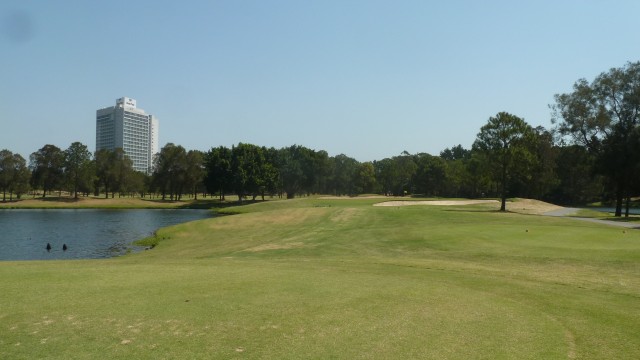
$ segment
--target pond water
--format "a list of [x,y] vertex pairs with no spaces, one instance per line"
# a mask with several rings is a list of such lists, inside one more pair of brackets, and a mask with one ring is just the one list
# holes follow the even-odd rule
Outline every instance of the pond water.
[[[131,243],[149,236],[159,228],[213,216],[210,210],[179,209],[161,210],[137,209],[131,210],[79,209],[44,209],[40,210],[24,209],[1,209],[0,214],[0,260],[82,259],[93,258],[106,258],[124,254],[128,251],[138,249]],[[48,243],[52,246],[50,252],[46,248]],[[67,251],[63,250],[63,245],[67,245]]]

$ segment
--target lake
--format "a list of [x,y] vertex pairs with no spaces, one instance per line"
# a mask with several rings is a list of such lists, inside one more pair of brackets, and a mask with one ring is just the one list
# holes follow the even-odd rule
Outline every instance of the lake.
[[[131,250],[140,249],[132,245],[133,242],[149,236],[159,228],[213,216],[211,210],[181,209],[138,209],[132,210],[80,209],[0,209],[0,260],[84,259],[95,258],[105,258],[122,255]],[[47,243],[51,244],[51,251],[46,250]],[[66,243],[67,251],[62,249]]]

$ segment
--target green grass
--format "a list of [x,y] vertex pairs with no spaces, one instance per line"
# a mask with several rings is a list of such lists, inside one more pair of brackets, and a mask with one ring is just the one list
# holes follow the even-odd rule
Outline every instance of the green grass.
[[0,355],[13,359],[54,358],[187,359],[237,358],[258,359],[390,359],[426,358],[431,359],[640,359],[640,232],[566,219],[496,212],[482,205],[438,207],[372,207],[379,199],[300,199],[253,204],[219,210],[236,215],[203,220],[158,230],[153,250],[108,260],[0,262]]

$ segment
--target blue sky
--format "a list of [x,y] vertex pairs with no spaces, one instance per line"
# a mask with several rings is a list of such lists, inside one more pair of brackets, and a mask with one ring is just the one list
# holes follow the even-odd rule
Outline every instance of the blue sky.
[[637,16],[640,12],[640,1],[375,1],[286,1],[56,1],[4,0],[0,6],[0,146],[27,157],[46,143],[65,148],[77,140],[95,150],[95,110],[115,104],[115,99],[125,95],[136,99],[139,107],[160,118],[160,145],[172,142],[190,149],[207,150],[214,146],[242,143],[279,147],[299,144],[334,155],[343,153],[360,161],[378,160],[405,152],[437,154],[445,148],[460,144],[468,149],[489,117],[503,110],[524,118],[530,125],[551,127],[549,106],[555,93],[568,92],[579,77],[591,80],[601,72],[640,59],[640,40]]

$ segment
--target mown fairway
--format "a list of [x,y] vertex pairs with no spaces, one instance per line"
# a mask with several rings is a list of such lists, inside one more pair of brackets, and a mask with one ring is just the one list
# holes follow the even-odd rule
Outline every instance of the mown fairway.
[[159,245],[153,250],[105,261],[0,262],[0,359],[66,358],[183,359],[245,358],[258,359],[420,359],[639,359],[640,351],[640,231],[615,228],[568,219],[494,212],[488,205],[448,206],[372,207],[377,200],[337,200],[305,199],[263,203],[228,209],[242,214],[209,219],[158,231]]

